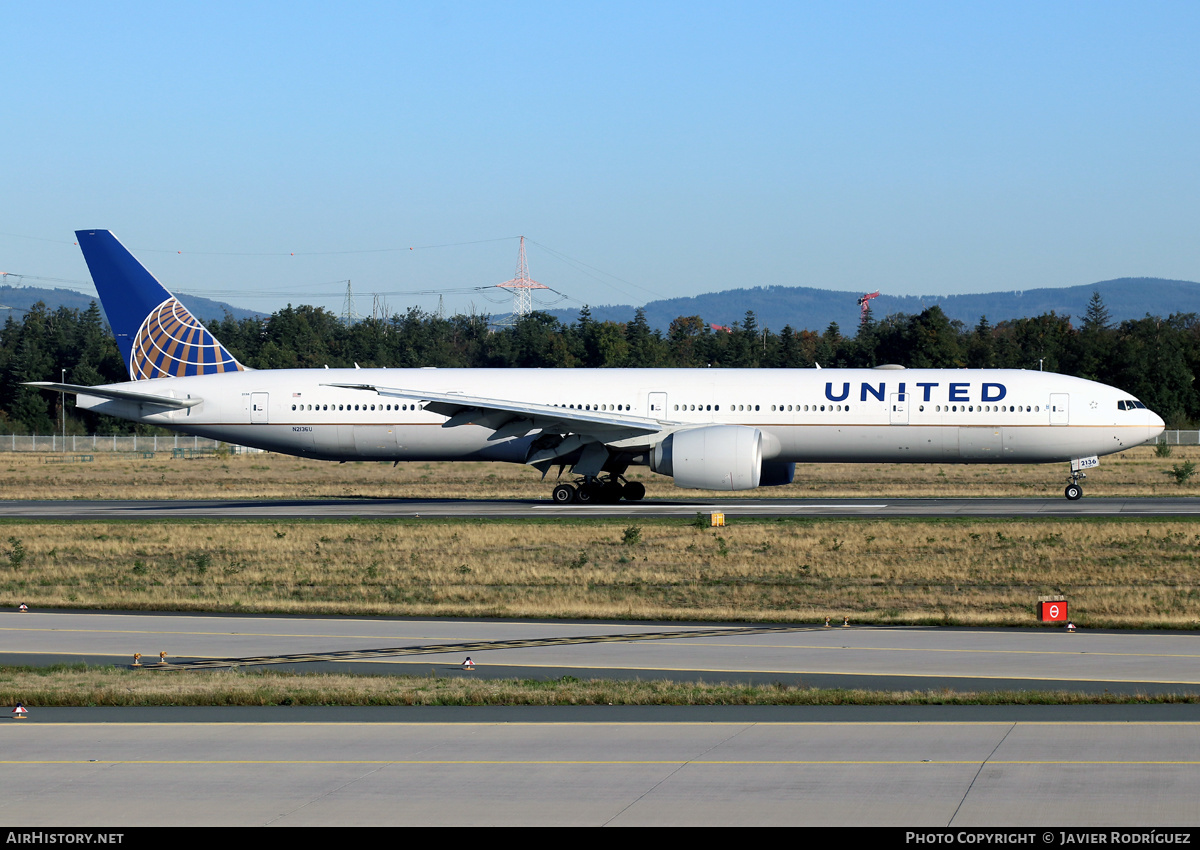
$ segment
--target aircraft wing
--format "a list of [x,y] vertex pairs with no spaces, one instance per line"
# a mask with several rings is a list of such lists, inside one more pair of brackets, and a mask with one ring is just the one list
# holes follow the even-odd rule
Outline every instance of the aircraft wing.
[[583,410],[451,393],[426,392],[364,384],[345,384],[331,383],[326,386],[375,392],[381,396],[400,398],[424,402],[424,408],[448,417],[443,427],[474,424],[494,430],[489,440],[523,436],[535,430],[551,433],[579,435],[606,444],[659,433],[671,429],[672,423],[634,415],[628,412]]
[[201,403],[204,399],[196,397],[183,399],[147,393],[116,389],[109,387],[96,387],[49,382],[25,382],[26,385],[53,392],[65,392],[83,396],[90,396],[103,399],[127,401],[142,404],[158,405],[166,408],[179,409],[189,408]]

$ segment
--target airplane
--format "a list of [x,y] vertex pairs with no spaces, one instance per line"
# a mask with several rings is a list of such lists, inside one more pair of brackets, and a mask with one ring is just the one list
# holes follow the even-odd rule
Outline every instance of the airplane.
[[1125,391],[1100,383],[1048,372],[1016,370],[919,369],[890,366],[862,369],[392,369],[386,368],[253,370],[243,365],[106,229],[75,232],[132,380],[96,386],[30,381],[47,391],[76,393],[79,408],[216,440],[314,459],[399,461],[500,461],[530,465],[542,473],[569,468],[573,478],[554,487],[550,498],[558,504],[642,500],[646,486],[624,478],[630,466],[646,466],[684,488],[731,492],[791,484],[797,463],[1071,463],[1065,498],[1079,500],[1085,475],[1103,456],[1151,441],[1164,431],[1164,421]]

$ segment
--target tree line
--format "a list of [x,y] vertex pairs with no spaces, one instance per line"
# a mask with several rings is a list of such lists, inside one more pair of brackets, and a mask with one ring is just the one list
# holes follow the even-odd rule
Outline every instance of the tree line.
[[[699,316],[678,316],[664,334],[650,327],[640,309],[630,322],[594,321],[586,306],[571,324],[537,311],[504,327],[495,328],[484,314],[442,317],[414,308],[385,320],[371,319],[349,324],[322,308],[288,306],[266,318],[210,321],[207,326],[244,365],[260,369],[342,367],[483,367],[614,368],[618,367],[749,368],[870,367],[892,363],[912,368],[1008,368],[1052,371],[1104,382],[1128,391],[1165,418],[1170,428],[1194,428],[1200,420],[1200,396],[1193,380],[1200,363],[1200,319],[1192,313],[1114,322],[1097,293],[1077,326],[1069,316],[1050,314],[991,323],[984,317],[973,327],[948,319],[936,305],[914,315],[896,314],[877,321],[871,316],[850,335],[833,323],[821,333],[787,327],[774,332],[752,312],[728,328],[713,328]],[[40,303],[18,319],[11,316],[0,330],[0,433],[53,433],[61,428],[59,397],[21,386],[23,381],[60,381],[86,385],[129,380],[115,342],[95,302],[85,311],[63,307],[52,312]],[[139,426],[75,409],[68,396],[65,426],[68,434],[117,434],[134,432]]]

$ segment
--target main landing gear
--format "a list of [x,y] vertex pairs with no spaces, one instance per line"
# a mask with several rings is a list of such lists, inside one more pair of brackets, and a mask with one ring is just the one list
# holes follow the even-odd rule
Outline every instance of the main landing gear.
[[628,482],[621,476],[609,475],[604,477],[581,477],[573,483],[565,483],[557,485],[552,492],[552,501],[557,504],[577,503],[582,504],[597,503],[608,504],[617,502],[623,499],[630,501],[638,501],[645,497],[645,486],[639,482]]
[[1067,486],[1065,490],[1065,497],[1069,500],[1074,501],[1078,500],[1082,497],[1083,492],[1080,480],[1086,478],[1086,474],[1078,470],[1073,470]]

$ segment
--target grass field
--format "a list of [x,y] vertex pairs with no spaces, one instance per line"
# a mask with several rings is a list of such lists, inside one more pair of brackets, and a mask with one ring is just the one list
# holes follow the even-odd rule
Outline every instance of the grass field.
[[[1192,627],[1200,624],[1200,589],[1195,564],[1200,527],[1188,521],[1120,520],[735,520],[717,531],[683,520],[557,520],[412,520],[378,521],[5,522],[0,525],[0,593],[10,602],[45,607],[410,615],[664,619],[806,622],[847,615],[860,622],[1006,624],[1030,623],[1038,596],[1065,594],[1077,619],[1086,625]],[[549,488],[532,469],[502,464],[330,464],[265,453],[176,460],[165,452],[153,458],[95,455],[93,461],[61,463],[62,456],[10,454],[0,461],[0,492],[7,498],[109,498],[308,497],[544,498]],[[819,493],[826,496],[1059,495],[1065,474],[1063,466],[831,465],[799,467],[797,485],[749,492],[749,498]],[[1176,446],[1168,459],[1145,446],[1106,459],[1087,481],[1090,497],[1190,493],[1164,473],[1200,451]],[[677,490],[667,479],[642,471],[649,498],[704,495]]]
[[1200,702],[1196,695],[1149,695],[1083,694],[1048,691],[953,692],[949,691],[877,691],[811,688],[782,685],[753,685],[656,681],[577,680],[571,677],[555,680],[491,680],[462,677],[364,676],[237,671],[177,673],[81,667],[33,668],[0,668],[0,705],[13,705],[20,700],[30,707],[59,706],[223,706],[334,705],[371,706],[600,705],[946,705],[1140,704]]
[[1200,625],[1200,586],[1195,569],[1200,525],[1180,520],[923,520],[735,519],[724,529],[707,528],[707,518],[646,520],[592,519],[485,520],[417,519],[342,521],[6,521],[0,525],[0,593],[11,605],[121,609],[445,616],[814,622],[827,616],[882,623],[1032,624],[1038,596],[1064,594],[1082,625],[1190,628]]
[[[1196,569],[1200,525],[1179,520],[734,520],[717,531],[686,520],[513,520],[32,522],[0,522],[0,596],[5,604],[77,608],[414,615],[805,622],[848,616],[855,622],[1032,625],[1038,596],[1064,594],[1081,626],[1200,628],[1200,589]],[[853,704],[1143,702],[1160,699],[1042,693],[890,693],[655,682],[526,682],[398,677],[300,676],[270,672],[163,675],[116,670],[25,670],[0,668],[0,700],[38,705],[124,705]],[[546,499],[551,485],[528,468],[495,464],[331,464],[269,454],[177,459],[164,452],[153,458],[96,454],[90,462],[40,454],[9,454],[0,460],[0,499],[376,497]],[[796,497],[1061,496],[1067,468],[1058,466],[818,465],[798,467],[796,485],[741,493],[744,498]],[[1200,449],[1176,447],[1167,459],[1144,447],[1105,459],[1087,480],[1087,495],[1129,497],[1192,493],[1167,474],[1174,465],[1200,459]],[[648,485],[647,499],[705,497],[643,470],[629,476]]]
[[[100,452],[89,456],[28,453],[0,453],[0,499],[47,499],[318,498],[355,496],[385,498],[549,499],[553,474],[543,481],[535,470],[520,465],[485,463],[404,463],[354,462],[342,464],[264,453],[173,460],[169,451],[148,458]],[[787,487],[765,488],[732,495],[737,498],[840,497],[1061,496],[1068,473],[1067,464],[1032,465],[850,464],[799,464],[795,483]],[[1103,458],[1098,469],[1091,471],[1084,488],[1088,496],[1136,497],[1197,492],[1197,486],[1176,484],[1169,474],[1172,466],[1200,462],[1200,447],[1173,447],[1171,457],[1157,458],[1152,447],[1141,447]],[[633,467],[629,477],[647,485],[647,498],[711,498],[712,493],[675,489],[670,479]],[[74,457],[93,457],[92,461],[58,462]]]

